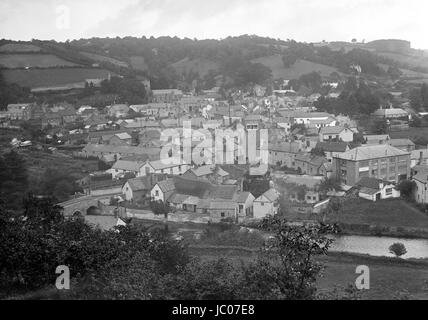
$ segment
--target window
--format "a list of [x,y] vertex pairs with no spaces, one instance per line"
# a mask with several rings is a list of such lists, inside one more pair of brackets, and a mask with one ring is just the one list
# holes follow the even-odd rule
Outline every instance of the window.
[[384,191],[386,191],[386,195],[392,195],[392,188],[388,188]]
[[159,191],[157,189],[155,192],[155,196],[158,197],[159,195]]
[[222,219],[223,218],[225,217],[225,213],[223,211],[221,214]]
[[264,206],[264,202],[261,202],[261,206]]

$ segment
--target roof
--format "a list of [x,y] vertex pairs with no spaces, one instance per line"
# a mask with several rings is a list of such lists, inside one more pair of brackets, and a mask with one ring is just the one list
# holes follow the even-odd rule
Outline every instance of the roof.
[[230,201],[212,201],[210,207],[210,209],[215,210],[226,210],[235,209],[236,207],[236,202]]
[[269,151],[279,152],[298,153],[300,152],[300,144],[296,142],[284,142],[284,143],[269,145],[268,147]]
[[168,94],[176,94],[181,95],[184,93],[181,90],[177,89],[159,89],[157,90],[152,90],[153,95]]
[[245,203],[248,198],[251,194],[250,192],[242,192],[238,194],[236,201],[239,203]]
[[279,198],[279,194],[278,193],[275,189],[272,188],[270,189],[264,193],[262,193],[264,194],[257,199],[259,199],[264,196],[265,197],[269,200],[269,201],[274,202]]
[[371,160],[369,159],[383,158],[387,157],[408,155],[410,154],[387,144],[383,144],[381,145],[366,145],[352,149],[341,154],[336,156],[337,158],[347,160],[356,161]]
[[428,158],[428,149],[418,149],[420,150],[415,150],[411,151],[411,159],[419,159],[421,156],[422,154],[422,158]]
[[159,170],[171,168],[183,165],[185,165],[185,163],[180,159],[176,160],[178,161],[173,161],[171,157],[171,161],[165,161],[161,160],[151,161],[149,163],[155,170]]
[[348,147],[348,143],[344,142],[318,142],[315,148],[320,149],[321,149],[326,152],[344,152],[346,151]]
[[127,182],[129,185],[132,191],[136,191],[149,190],[151,187],[148,177],[138,177],[140,178],[130,179]]
[[309,163],[313,165],[315,165],[319,167],[324,163],[328,161],[326,158],[321,156],[308,154],[298,154],[295,158],[296,161],[300,161]]
[[167,180],[159,181],[157,184],[159,187],[164,193],[168,192],[176,190],[175,189],[175,185],[174,180],[168,179]]
[[286,183],[291,183],[299,185],[303,185],[309,188],[310,189],[316,189],[317,186],[323,181],[324,177],[319,176],[299,175],[288,175],[284,178]]
[[391,184],[391,182],[386,181],[372,177],[362,177],[356,184],[356,186],[363,188],[370,189],[376,189],[376,191],[378,191],[381,183],[386,184]]
[[387,134],[383,135],[363,135],[364,139],[368,140],[366,141],[375,140],[389,140],[390,138],[391,137]]
[[100,144],[88,144],[84,147],[83,151],[90,152],[108,153],[121,154],[125,154],[146,155],[144,154],[151,155],[160,155],[160,149],[156,148],[145,148],[129,146],[119,146]]
[[126,132],[123,133],[115,134],[115,136],[122,140],[130,139],[132,138],[130,134]]
[[113,165],[112,169],[113,169],[138,172],[140,169],[144,164],[144,162],[137,161],[121,160],[123,159],[119,160]]
[[373,115],[378,116],[388,117],[389,116],[407,116],[408,114],[408,112],[400,108],[389,108],[387,109],[379,109],[374,112]]
[[328,126],[320,129],[320,133],[324,135],[327,134],[340,134],[342,131],[347,130],[351,131],[351,130],[342,126]]
[[404,138],[402,139],[389,139],[387,143],[393,146],[415,146],[415,143],[413,142],[409,139]]

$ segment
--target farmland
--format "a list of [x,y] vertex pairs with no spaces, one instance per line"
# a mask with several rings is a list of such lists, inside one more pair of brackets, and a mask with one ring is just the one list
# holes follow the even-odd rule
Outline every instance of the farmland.
[[13,43],[9,43],[11,44],[6,44],[0,47],[0,53],[7,53],[18,52],[22,53],[29,52],[40,52],[41,48],[37,46],[31,44]]
[[336,68],[331,67],[324,65],[304,60],[298,60],[295,64],[288,68],[285,68],[282,59],[280,55],[274,55],[272,56],[259,58],[251,61],[255,63],[260,63],[268,67],[272,70],[273,77],[276,79],[282,78],[287,79],[296,79],[305,74],[307,74],[315,71],[321,73],[322,76],[328,76],[334,72],[338,72]]
[[67,66],[69,67],[78,66],[77,64],[64,60],[54,55],[48,54],[0,54],[0,66],[10,69],[21,68],[27,68],[25,67],[34,68],[45,68],[62,67]]
[[73,83],[83,82],[87,79],[102,78],[107,78],[109,73],[107,70],[94,68],[59,68],[57,69],[44,69],[22,70],[3,70],[2,73],[7,82],[12,83],[16,83],[22,86],[33,88],[42,87],[55,87],[62,86]]
[[113,64],[117,66],[126,68],[130,66],[125,62],[121,61],[120,60],[105,56],[93,53],[85,52],[84,53],[83,51],[79,53],[92,60],[99,62],[107,62]]

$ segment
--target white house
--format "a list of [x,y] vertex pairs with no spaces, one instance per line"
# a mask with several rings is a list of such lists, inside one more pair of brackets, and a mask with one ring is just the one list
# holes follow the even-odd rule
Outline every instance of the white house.
[[184,163],[182,160],[175,161],[171,158],[167,160],[150,161],[143,165],[139,170],[139,176],[145,176],[150,173],[162,174],[179,175],[183,174],[193,166]]
[[166,202],[173,193],[174,193],[175,189],[175,184],[173,180],[169,179],[166,180],[160,181],[152,188],[152,189],[150,193],[151,194],[151,198],[155,201],[159,201]]
[[112,168],[106,171],[107,173],[112,174],[112,178],[114,179],[118,179],[123,177],[124,175],[128,174],[132,174],[135,176],[139,176],[140,171],[145,162],[132,160],[118,160],[113,166]]
[[357,188],[359,188],[358,196],[367,200],[369,200],[374,202],[380,200],[400,197],[400,191],[395,189],[395,184],[390,182],[370,177],[363,177],[356,185]]
[[255,198],[250,192],[242,192],[237,195],[237,197],[236,201],[238,205],[238,210],[237,215],[238,213],[238,219],[240,218],[251,217],[253,214],[253,205]]
[[254,218],[262,219],[268,215],[274,215],[278,213],[279,203],[279,196],[278,192],[274,189],[270,189],[253,201],[253,214]]
[[331,141],[331,140],[347,142],[352,142],[354,137],[354,131],[348,128],[341,126],[328,126],[320,129],[319,136],[319,141],[323,142],[326,141]]

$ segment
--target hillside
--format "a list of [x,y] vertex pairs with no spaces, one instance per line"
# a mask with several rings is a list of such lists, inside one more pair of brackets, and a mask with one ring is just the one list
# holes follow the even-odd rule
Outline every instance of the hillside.
[[284,67],[284,64],[280,55],[274,55],[272,56],[264,57],[252,60],[251,62],[260,63],[270,68],[272,72],[274,79],[278,79],[281,78],[290,80],[291,79],[296,79],[305,74],[311,73],[312,71],[318,72],[324,77],[328,76],[334,72],[338,72],[337,69],[332,67],[305,60],[297,60],[291,67],[287,68]]
[[207,75],[209,71],[213,70],[215,71],[219,70],[220,66],[218,63],[205,58],[201,58],[190,60],[188,57],[178,62],[172,64],[172,67],[180,74],[197,73],[202,78]]

